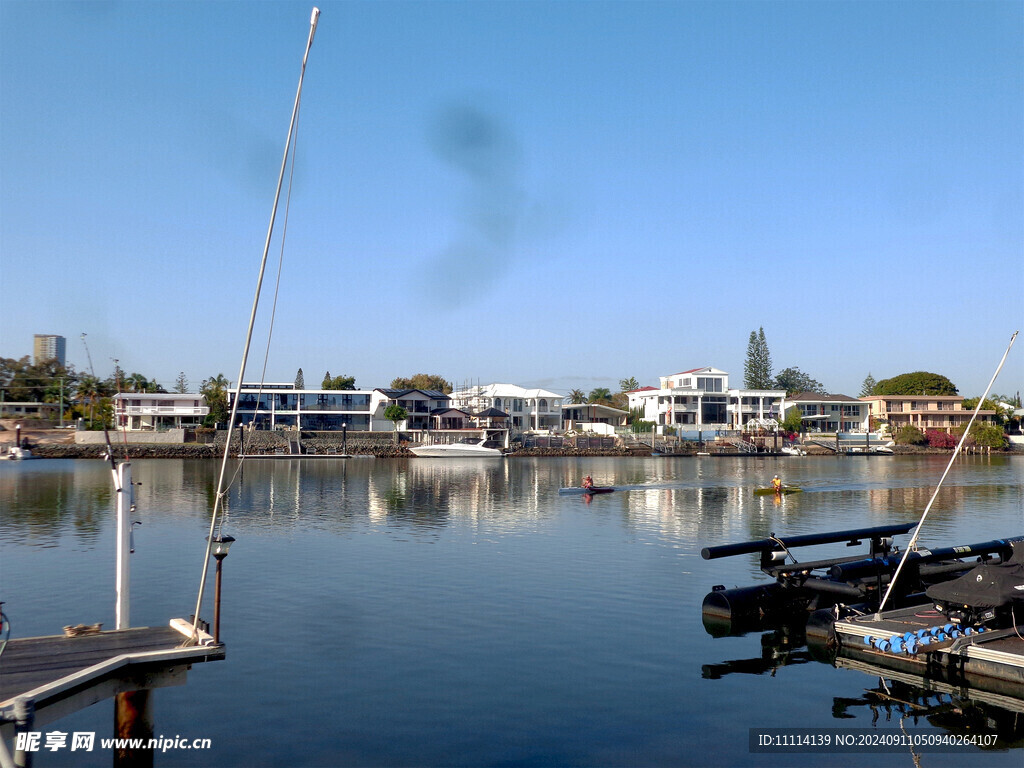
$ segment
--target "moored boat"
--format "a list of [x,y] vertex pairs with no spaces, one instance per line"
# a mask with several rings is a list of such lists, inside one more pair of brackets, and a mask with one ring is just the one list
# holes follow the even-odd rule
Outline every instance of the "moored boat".
[[409,449],[415,456],[430,458],[466,458],[470,457],[491,458],[501,458],[505,453],[490,440],[479,439],[468,439],[455,443],[423,445],[413,447]]

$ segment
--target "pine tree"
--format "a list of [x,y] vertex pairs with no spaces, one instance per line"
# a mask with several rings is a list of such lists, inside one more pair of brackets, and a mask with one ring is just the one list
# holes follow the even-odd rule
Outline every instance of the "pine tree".
[[294,384],[295,389],[300,390],[304,390],[304,377],[302,369],[300,367],[297,372]]
[[870,372],[864,380],[862,386],[859,396],[862,397],[872,396],[877,383]]
[[770,389],[772,385],[772,367],[771,358],[763,328],[762,326],[757,333],[751,332],[748,342],[747,355],[744,367],[744,388],[749,389]]
[[177,393],[187,393],[189,384],[188,380],[183,371],[178,373],[179,374],[176,380],[174,391]]
[[326,371],[322,384],[321,389],[325,390],[330,388],[331,383],[332,379],[329,371]]
[[763,374],[762,375],[763,388],[771,388],[772,372],[773,366],[763,327],[759,328],[758,346]]

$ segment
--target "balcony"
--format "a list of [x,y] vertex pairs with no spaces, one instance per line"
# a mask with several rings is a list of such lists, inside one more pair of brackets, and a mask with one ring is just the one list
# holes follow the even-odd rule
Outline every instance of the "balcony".
[[150,415],[179,416],[206,416],[209,412],[209,407],[203,406],[194,407],[142,405],[143,406],[127,406],[119,407],[116,412],[119,415],[135,416]]

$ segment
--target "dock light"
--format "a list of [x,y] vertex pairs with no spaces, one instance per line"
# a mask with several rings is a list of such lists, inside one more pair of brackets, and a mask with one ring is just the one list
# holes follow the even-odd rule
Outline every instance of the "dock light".
[[215,583],[214,630],[214,643],[219,645],[221,592],[222,576],[222,563],[228,553],[230,546],[236,540],[231,536],[216,535],[211,541],[211,553],[217,561]]
[[230,546],[235,540],[231,535],[224,536],[218,535],[212,541],[212,547],[211,552],[218,562],[227,556]]

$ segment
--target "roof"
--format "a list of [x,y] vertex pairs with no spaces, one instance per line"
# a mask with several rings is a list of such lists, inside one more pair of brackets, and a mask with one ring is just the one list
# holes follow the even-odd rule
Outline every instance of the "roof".
[[473,415],[477,418],[508,418],[510,415],[501,410],[493,407],[491,407]]
[[460,398],[475,397],[483,397],[490,398],[501,397],[524,398],[528,399],[545,398],[561,400],[566,396],[561,394],[539,388],[527,389],[517,385],[505,383],[493,383],[487,385],[466,387],[452,393],[452,397]]
[[854,402],[858,403],[862,402],[857,398],[841,394],[822,394],[814,392],[802,392],[788,397],[786,397],[787,403],[798,402]]
[[[142,399],[147,400],[188,399],[203,399],[204,395],[200,393],[146,393],[124,392],[113,395],[113,399]],[[15,404],[8,401],[8,405]]]
[[[655,391],[659,391],[659,388],[651,386],[647,386],[643,387],[640,387],[636,389],[630,390],[625,394],[628,394],[640,392]],[[680,375],[679,373],[674,375]]]
[[451,398],[451,396],[442,392],[434,390],[408,389],[376,388],[376,391],[380,392],[390,399],[397,399],[412,393],[417,392],[425,395],[431,399],[446,400]]
[[607,413],[612,413],[618,415],[628,415],[628,411],[618,409],[608,405],[597,403],[577,403],[563,406],[563,413],[568,410],[575,409],[582,409],[589,410],[596,414],[600,412]]
[[710,373],[717,375],[725,375],[728,373],[710,366],[703,366],[705,367],[696,368],[672,374],[663,378],[668,378],[674,376],[686,375],[703,372]]
[[456,413],[461,414],[468,418],[472,416],[469,412],[455,407],[446,407],[442,408],[435,408],[430,411],[430,416],[440,416],[445,414]]

